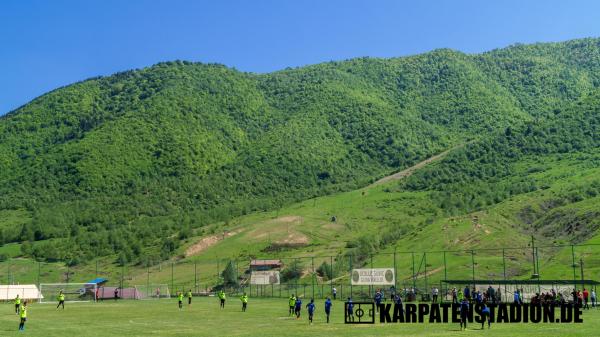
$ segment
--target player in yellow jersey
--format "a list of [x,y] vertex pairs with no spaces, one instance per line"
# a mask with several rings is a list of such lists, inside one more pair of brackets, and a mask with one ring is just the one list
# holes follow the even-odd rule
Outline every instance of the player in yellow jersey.
[[19,329],[20,331],[24,331],[25,321],[26,323],[27,317],[27,303],[25,300],[20,308],[20,320]]

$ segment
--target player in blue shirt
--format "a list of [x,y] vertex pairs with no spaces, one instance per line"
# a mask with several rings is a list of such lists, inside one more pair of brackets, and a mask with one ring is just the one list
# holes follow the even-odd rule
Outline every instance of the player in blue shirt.
[[466,331],[469,308],[469,301],[465,297],[462,302],[460,304],[460,314],[461,320],[460,322],[461,330],[464,328]]
[[487,319],[488,326],[488,330],[489,329],[491,325],[490,310],[490,309],[487,305],[486,301],[483,301],[482,318],[482,320],[481,325],[482,323],[481,329],[484,329],[484,324]]
[[378,289],[374,297],[374,300],[376,305],[376,309],[377,313],[379,311],[379,307],[381,303],[382,299],[382,295],[380,291]]
[[349,296],[347,302],[348,302],[347,307],[347,311],[348,321],[354,322],[353,309],[354,304],[353,303],[351,298]]
[[301,314],[301,310],[302,302],[300,298],[301,297],[297,297],[295,304],[295,312],[297,319],[299,319]]
[[328,296],[325,302],[325,310],[327,321],[327,323],[329,323],[330,313],[331,308],[332,304],[332,302],[330,298]]
[[313,316],[315,308],[314,299],[311,299],[310,303],[306,306],[308,310],[309,322],[309,324],[312,324],[313,320]]

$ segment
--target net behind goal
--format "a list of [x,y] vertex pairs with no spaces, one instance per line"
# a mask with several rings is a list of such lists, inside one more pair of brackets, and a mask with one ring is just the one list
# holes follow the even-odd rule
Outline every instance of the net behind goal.
[[41,295],[39,302],[43,303],[59,301],[57,300],[61,290],[65,298],[65,302],[70,301],[70,302],[77,301],[95,301],[97,286],[96,284],[82,283],[71,283],[67,284],[65,283],[45,284],[41,283],[39,288]]
[[136,285],[135,288],[141,299],[153,299],[170,298],[170,293],[168,285],[164,284],[151,284],[149,285]]

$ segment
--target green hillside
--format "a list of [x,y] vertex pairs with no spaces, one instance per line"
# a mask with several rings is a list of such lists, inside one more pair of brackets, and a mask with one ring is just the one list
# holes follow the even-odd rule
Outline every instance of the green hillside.
[[[600,214],[597,205],[599,192],[600,39],[586,39],[557,43],[513,46],[474,56],[446,49],[409,57],[389,59],[361,58],[263,74],[244,73],[218,65],[174,61],[59,88],[0,118],[0,242],[5,255],[29,257],[48,262],[62,261],[75,265],[102,255],[108,261],[131,265],[131,272],[181,254],[198,239],[228,228],[237,233],[191,258],[212,266],[215,257],[251,257],[275,251],[286,256],[310,253],[348,257],[359,265],[375,254],[375,263],[384,263],[393,246],[414,250],[447,249],[457,246],[467,249],[527,244],[530,233],[549,243],[580,243],[595,240]],[[406,168],[433,155],[461,144],[442,160],[415,172],[408,178],[362,189],[379,178]],[[474,221],[495,235],[478,233],[475,241],[467,239]],[[563,251],[551,251],[547,258],[564,259]],[[286,247],[285,237],[290,236],[299,247]],[[530,270],[516,268],[513,275],[525,275]],[[269,246],[279,240],[284,249]]]

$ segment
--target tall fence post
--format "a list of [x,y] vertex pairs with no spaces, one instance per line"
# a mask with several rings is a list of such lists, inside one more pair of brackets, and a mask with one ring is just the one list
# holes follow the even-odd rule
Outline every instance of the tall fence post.
[[[506,296],[507,289],[506,280],[506,265],[505,254],[505,250],[503,247],[502,251],[503,267],[503,280],[505,281],[504,284],[504,295]],[[500,301],[502,301],[502,297],[500,295]]]
[[572,255],[572,261],[573,277],[573,281],[574,289],[577,289],[576,280],[576,267],[575,258],[574,245],[571,245]]
[[[368,287],[369,291],[369,297],[372,297],[374,292],[372,283],[371,285],[370,283]],[[370,254],[370,268],[373,269],[373,254]]]
[[314,257],[311,257],[312,273],[311,281],[312,283],[312,299],[316,298],[315,297],[314,295],[315,293],[315,276],[314,261]]
[[353,295],[352,275],[352,254],[350,254],[348,255],[349,261],[349,272],[350,290],[350,297],[354,296]]
[[198,262],[194,261],[194,289],[197,294],[198,292],[198,286],[197,269],[197,263]]
[[394,247],[393,259],[394,267],[394,290],[397,294],[398,292],[398,286],[397,277],[398,279],[397,270],[397,266],[396,255],[397,247]]
[[427,292],[429,291],[428,284],[427,266],[427,256],[425,251],[424,253],[424,267],[425,285],[425,291]]
[[333,261],[333,256],[330,256],[330,295],[333,291],[333,280],[334,276]]
[[416,291],[416,282],[415,265],[415,256],[413,251],[412,254],[412,271],[413,287],[413,291],[417,292]]
[[174,264],[172,261],[171,266],[171,292],[172,294],[174,290],[175,292],[174,281]]
[[474,254],[474,250],[471,250],[472,264],[472,277],[473,287],[475,287],[475,267]]
[[150,291],[150,263],[148,263],[147,266],[147,288],[146,297],[149,297]]

